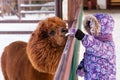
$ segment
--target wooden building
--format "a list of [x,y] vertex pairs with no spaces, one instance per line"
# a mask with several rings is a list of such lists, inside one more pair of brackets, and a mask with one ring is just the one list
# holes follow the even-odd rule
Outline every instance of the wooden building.
[[[83,6],[84,6],[84,9],[98,9],[99,8],[99,6],[97,2],[98,2],[98,0],[83,0]],[[119,9],[120,8],[120,0],[105,0],[106,9]],[[101,1],[103,1],[101,0]],[[100,0],[99,1],[100,1]],[[102,3],[102,2],[101,3]]]

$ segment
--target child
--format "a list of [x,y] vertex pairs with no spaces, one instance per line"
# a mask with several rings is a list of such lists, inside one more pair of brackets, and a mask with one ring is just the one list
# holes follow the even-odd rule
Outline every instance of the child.
[[116,80],[116,58],[115,54],[114,49],[115,48],[112,36],[113,26],[114,26],[114,22],[113,18],[109,15],[108,14],[98,13],[100,14],[95,14],[90,16],[86,16],[84,22],[84,26],[85,30],[90,34],[88,35],[83,33],[81,30],[73,28],[69,29],[69,35],[73,36],[74,35],[77,39],[82,41],[82,43],[85,48],[84,58],[78,66],[77,70],[77,74],[80,76],[81,74],[83,77],[83,71],[84,73],[85,80]]

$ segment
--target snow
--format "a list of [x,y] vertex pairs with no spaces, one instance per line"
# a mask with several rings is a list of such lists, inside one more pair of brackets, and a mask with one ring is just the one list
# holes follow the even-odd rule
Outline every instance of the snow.
[[55,13],[55,11],[40,11],[40,10],[28,11],[21,10],[21,15],[23,13],[30,14],[37,13],[35,14],[44,13]]
[[[25,15],[25,17],[21,17],[21,20],[40,20],[44,19],[48,17],[55,16],[55,14],[29,14]],[[4,17],[0,17],[0,20],[18,20],[20,19],[16,16],[12,16],[4,15]]]
[[49,4],[22,4],[19,6],[24,7],[40,7],[45,6],[43,7],[49,6],[53,6],[54,8],[55,4],[54,2],[49,3],[51,2],[47,3]]
[[[31,31],[35,30],[38,24],[39,23],[8,23],[10,24],[6,23],[0,23],[0,28],[1,26],[0,31]],[[1,42],[0,48],[0,52],[1,54],[5,46],[14,41],[20,40],[23,41],[28,41],[30,34],[0,34],[0,44]]]
[[26,23],[9,23],[9,25],[8,27],[8,23],[3,23],[5,24],[1,23],[0,22],[0,27],[3,27],[1,28],[0,29],[0,31],[34,31],[32,30],[36,29],[37,23],[28,23],[30,24]]

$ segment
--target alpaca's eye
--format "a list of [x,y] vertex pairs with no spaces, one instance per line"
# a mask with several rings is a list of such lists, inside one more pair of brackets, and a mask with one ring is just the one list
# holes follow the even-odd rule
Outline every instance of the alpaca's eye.
[[52,31],[51,30],[49,34],[51,35],[54,35],[55,33],[55,31],[53,30]]

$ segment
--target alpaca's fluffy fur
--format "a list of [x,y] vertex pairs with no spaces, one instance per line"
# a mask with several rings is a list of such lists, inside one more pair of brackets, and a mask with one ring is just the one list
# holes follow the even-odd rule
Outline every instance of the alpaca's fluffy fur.
[[51,17],[53,18],[49,18],[40,22],[37,28],[32,34],[28,43],[19,41],[14,42],[7,46],[4,51],[2,55],[2,70],[5,80],[53,80],[54,75],[58,65],[60,59],[67,39],[65,36],[65,35],[67,31],[65,22],[57,17]]
[[[92,15],[88,15],[86,16],[85,17],[83,23],[85,30],[91,35],[96,35],[97,36],[100,31],[100,25],[97,19],[95,19],[97,18]],[[91,27],[87,24],[90,22],[92,22],[91,25],[92,23],[92,27]]]

